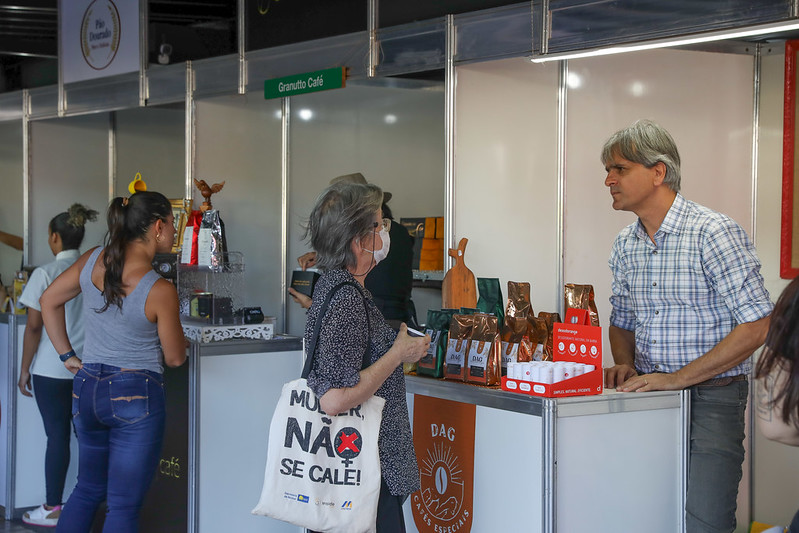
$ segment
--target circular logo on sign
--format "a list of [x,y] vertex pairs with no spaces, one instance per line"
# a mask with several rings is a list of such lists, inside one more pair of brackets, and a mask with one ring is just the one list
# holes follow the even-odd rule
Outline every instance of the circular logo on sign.
[[361,435],[357,429],[351,427],[347,427],[342,429],[336,434],[334,442],[334,449],[337,455],[345,459],[352,459],[356,457],[360,454],[362,446],[362,439]]
[[423,462],[420,469],[422,502],[429,514],[436,519],[447,521],[454,519],[458,516],[464,497],[464,481],[462,477],[462,471],[457,458],[448,447],[441,445],[434,445],[432,450],[428,449],[426,458]]
[[94,0],[89,5],[83,17],[80,34],[82,55],[90,67],[96,70],[103,70],[111,64],[119,48],[121,28],[119,13],[113,1],[109,0]]

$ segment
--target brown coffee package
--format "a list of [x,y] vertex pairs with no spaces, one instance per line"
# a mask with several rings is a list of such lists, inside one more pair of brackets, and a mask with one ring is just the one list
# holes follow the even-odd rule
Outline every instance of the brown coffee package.
[[472,333],[474,322],[474,315],[454,314],[450,322],[447,347],[445,357],[444,378],[455,380],[466,381],[468,347]]
[[474,314],[474,323],[471,338],[467,352],[468,370],[466,376],[466,381],[483,385],[500,385],[501,377],[500,337],[498,327],[498,320],[496,316],[483,313]]
[[528,362],[532,361],[532,348],[531,343],[528,337],[528,323],[526,319],[518,317],[510,317],[506,316],[504,322],[500,335],[501,339],[501,372],[503,376],[507,375],[507,363]]
[[533,361],[552,361],[552,353],[547,354],[546,349],[547,341],[549,337],[549,332],[546,321],[542,318],[538,318],[533,316],[527,316],[527,323],[528,328],[527,333],[527,337],[530,343]]
[[565,285],[564,289],[565,305],[564,309],[575,308],[580,309],[584,309],[588,311],[592,326],[600,327],[597,309],[594,298],[594,290],[592,285],[586,284],[572,284],[570,283]]
[[518,282],[508,281],[508,300],[506,310],[506,316],[525,318],[530,315],[534,315],[530,298],[530,283],[526,282]]
[[547,339],[544,352],[545,360],[553,360],[553,356],[554,352],[553,347],[553,324],[561,321],[559,313],[555,312],[550,313],[541,311],[538,315],[539,318],[544,320],[547,328]]

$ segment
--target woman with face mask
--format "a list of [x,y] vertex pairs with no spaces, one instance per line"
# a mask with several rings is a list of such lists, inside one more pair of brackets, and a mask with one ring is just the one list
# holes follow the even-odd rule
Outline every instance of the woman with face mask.
[[[375,304],[389,324],[397,331],[403,322],[409,326],[418,328],[415,307],[412,300],[414,248],[414,239],[403,225],[395,221],[388,203],[392,197],[391,193],[384,190],[382,204],[383,218],[390,220],[386,224],[387,234],[391,243],[384,241],[386,255],[380,254],[380,262],[370,271],[365,280],[365,286],[369,291]],[[366,178],[359,172],[335,177],[330,183],[349,183],[368,184]],[[309,252],[298,258],[298,263],[304,270],[315,265],[316,252]],[[310,307],[311,298],[289,288],[291,297],[304,308]]]
[[[327,413],[341,413],[359,405],[373,395],[385,398],[379,441],[382,482],[377,514],[377,532],[405,532],[402,509],[404,498],[419,488],[419,478],[407,408],[402,363],[416,362],[426,353],[431,337],[411,337],[404,323],[397,333],[387,324],[364,285],[365,277],[387,255],[390,245],[388,234],[390,222],[383,219],[381,207],[383,194],[377,186],[338,182],[326,189],[318,199],[309,219],[305,235],[316,252],[316,267],[323,272],[315,286],[313,302],[309,310],[305,334],[306,344],[310,344],[316,321],[325,300],[332,294],[322,320],[312,366],[307,379],[308,385],[320,399],[321,408]],[[369,366],[362,368],[365,352],[368,356]]]

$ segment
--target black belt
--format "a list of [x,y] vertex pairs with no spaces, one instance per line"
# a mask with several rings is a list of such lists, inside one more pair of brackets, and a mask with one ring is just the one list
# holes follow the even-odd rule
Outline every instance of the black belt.
[[740,375],[733,376],[713,378],[696,384],[693,386],[704,387],[719,387],[726,386],[734,382],[743,381],[747,380],[747,374],[738,374]]

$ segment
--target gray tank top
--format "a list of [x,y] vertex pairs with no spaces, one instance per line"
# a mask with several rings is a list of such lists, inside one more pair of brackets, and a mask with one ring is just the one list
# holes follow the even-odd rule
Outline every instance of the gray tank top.
[[114,305],[109,306],[104,312],[98,312],[105,304],[103,293],[92,283],[91,274],[102,248],[98,247],[90,256],[80,273],[80,284],[83,295],[83,311],[85,335],[82,363],[100,363],[130,369],[143,369],[163,373],[163,355],[157,331],[157,325],[147,319],[144,310],[146,300],[152,286],[161,276],[153,270],[143,276],[136,286],[122,301],[121,308]]

